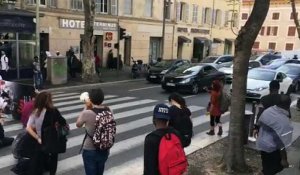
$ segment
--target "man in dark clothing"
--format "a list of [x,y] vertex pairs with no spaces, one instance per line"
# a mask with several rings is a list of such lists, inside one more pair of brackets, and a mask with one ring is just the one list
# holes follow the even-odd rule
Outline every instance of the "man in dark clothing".
[[4,122],[4,119],[2,115],[0,113],[0,148],[8,146],[10,146],[14,140],[14,138],[5,137],[3,126]]
[[179,134],[175,129],[168,127],[170,117],[169,116],[168,111],[169,113],[169,108],[167,105],[163,104],[159,104],[155,106],[153,114],[153,123],[156,129],[156,130],[147,135],[145,139],[144,148],[144,175],[160,175],[159,168],[159,164],[158,160],[159,154],[159,147],[161,139],[165,134],[169,133],[173,133],[180,138],[182,144],[182,139]]
[[70,49],[68,55],[67,63],[68,63],[69,72],[72,78],[75,78],[76,77],[76,73],[80,68],[79,62],[80,62],[77,58],[73,50]]

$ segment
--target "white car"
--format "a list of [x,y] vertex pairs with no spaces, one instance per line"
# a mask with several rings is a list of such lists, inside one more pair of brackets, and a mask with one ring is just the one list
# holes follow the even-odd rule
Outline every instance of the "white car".
[[281,72],[277,72],[274,70],[259,68],[254,68],[256,69],[251,69],[248,73],[247,85],[247,89],[246,98],[251,99],[259,100],[262,97],[269,94],[269,83],[273,80],[278,80],[280,83],[280,88],[279,92],[287,93],[288,89],[292,84],[293,80],[291,78],[287,77],[287,75]]
[[[233,79],[233,65],[232,63],[230,67],[223,67],[219,69],[219,71],[225,73],[225,80],[227,83],[231,83]],[[249,63],[249,69],[258,68],[256,67],[260,67],[263,65],[258,61],[250,60]]]
[[232,64],[234,56],[230,55],[223,55],[221,56],[209,56],[202,60],[201,63],[209,64],[213,66],[217,69],[221,68],[222,67],[228,67]]

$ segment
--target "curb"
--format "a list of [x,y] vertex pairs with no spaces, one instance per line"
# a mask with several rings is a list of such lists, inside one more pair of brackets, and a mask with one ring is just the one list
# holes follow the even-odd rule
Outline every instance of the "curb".
[[141,78],[139,78],[141,79],[129,80],[113,81],[101,83],[96,83],[80,85],[69,86],[54,88],[44,89],[47,91],[53,92],[58,91],[62,91],[71,89],[74,90],[82,89],[87,88],[95,87],[103,85],[110,85],[129,82],[136,82],[145,80]]

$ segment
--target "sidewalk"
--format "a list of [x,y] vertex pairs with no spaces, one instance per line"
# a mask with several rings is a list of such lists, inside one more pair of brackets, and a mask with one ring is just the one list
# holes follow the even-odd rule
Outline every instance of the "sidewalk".
[[[50,81],[45,82],[43,87],[47,90],[53,91],[65,88],[72,88],[72,90],[77,89],[81,89],[87,87],[91,87],[100,85],[104,83],[112,82],[127,81],[138,81],[145,78],[143,73],[141,77],[134,79],[131,76],[131,67],[123,67],[123,69],[118,71],[114,69],[113,70],[105,68],[101,68],[101,75],[99,79],[99,82],[93,83],[84,83],[81,78],[79,74],[77,74],[76,78],[69,78],[67,83],[66,84],[56,85],[52,85]],[[12,81],[28,85],[33,85],[33,80],[31,79],[24,79],[22,80],[12,80]]]

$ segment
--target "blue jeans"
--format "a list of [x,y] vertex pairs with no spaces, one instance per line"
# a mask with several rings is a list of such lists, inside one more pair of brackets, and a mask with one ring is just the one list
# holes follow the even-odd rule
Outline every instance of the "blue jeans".
[[107,160],[109,155],[109,151],[108,150],[102,151],[104,150],[86,150],[84,149],[82,154],[86,175],[103,175],[105,164],[106,160]]
[[41,72],[37,72],[39,73],[34,73],[33,77],[34,81],[34,85],[36,89],[41,89],[43,85],[43,78]]

